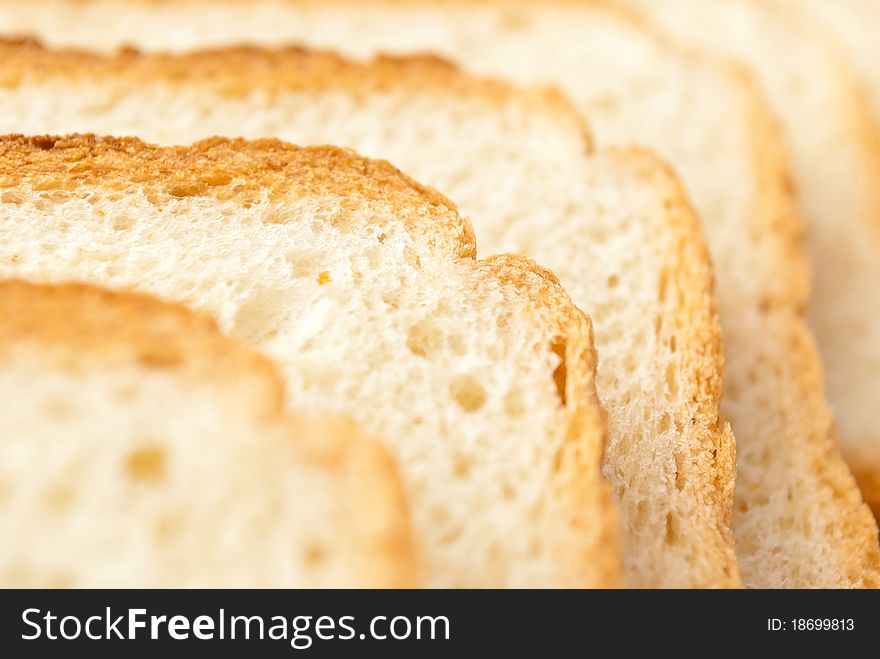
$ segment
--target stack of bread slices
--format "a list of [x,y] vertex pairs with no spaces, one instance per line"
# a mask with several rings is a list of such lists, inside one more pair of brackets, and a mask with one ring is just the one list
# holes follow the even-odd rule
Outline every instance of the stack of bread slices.
[[329,0],[1,0],[0,5],[0,536],[0,586],[159,587],[859,588],[880,586],[880,439],[880,53],[872,47],[880,12],[867,0]]

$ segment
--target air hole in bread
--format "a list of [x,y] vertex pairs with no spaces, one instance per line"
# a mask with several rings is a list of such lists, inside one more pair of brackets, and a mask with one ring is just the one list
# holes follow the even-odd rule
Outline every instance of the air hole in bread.
[[57,420],[62,420],[70,417],[73,411],[73,407],[69,401],[63,398],[57,397],[50,397],[45,402],[43,406],[43,411],[46,417]]
[[155,481],[161,479],[164,475],[166,467],[166,452],[162,446],[152,443],[146,443],[140,448],[129,453],[124,462],[124,468],[127,475],[135,481]]
[[408,332],[406,344],[409,350],[414,354],[422,357],[429,358],[436,356],[442,348],[444,340],[443,333],[431,319],[425,319],[412,326]]
[[456,403],[465,411],[470,413],[479,411],[485,405],[487,398],[487,393],[481,382],[473,375],[467,374],[458,377],[452,382],[450,388],[451,394]]
[[114,230],[127,230],[133,226],[133,221],[130,217],[123,215],[115,215],[111,221],[111,225]]
[[399,291],[393,291],[387,292],[382,295],[382,300],[390,309],[395,310],[399,308],[400,304],[400,296]]
[[676,469],[675,486],[678,491],[683,491],[685,486],[685,480],[683,467],[684,461],[680,453],[676,451],[673,453]]
[[510,416],[514,418],[521,417],[525,411],[525,403],[524,403],[521,391],[517,389],[511,389],[505,394],[504,403],[505,412]]
[[666,367],[666,376],[665,378],[669,393],[673,396],[677,396],[679,389],[678,385],[677,368],[676,363],[669,363]]
[[12,191],[6,191],[0,194],[0,203],[7,203],[20,204],[25,201],[25,196],[21,193],[16,192]]
[[141,364],[148,367],[160,369],[163,368],[172,368],[178,366],[181,362],[182,358],[176,347],[169,344],[165,345],[155,344],[157,345],[144,346],[141,351],[139,357]]
[[132,402],[137,394],[137,388],[132,385],[128,386],[119,386],[114,389],[114,396],[117,402],[122,403]]
[[566,353],[566,342],[564,338],[560,337],[556,337],[551,344],[551,349],[560,359],[559,363],[553,373],[553,378],[556,385],[557,393],[563,407],[566,403],[567,372]]
[[261,218],[264,224],[283,224],[290,219],[290,214],[285,212],[284,209],[278,208],[273,208],[266,211]]
[[69,484],[59,484],[51,487],[47,490],[44,496],[44,501],[48,510],[55,512],[61,512],[68,508],[72,502],[74,497],[74,490]]
[[608,289],[612,289],[616,288],[619,284],[619,278],[617,275],[613,275],[608,278],[607,283]]
[[661,416],[659,421],[657,425],[657,429],[658,433],[662,434],[667,432],[671,429],[672,425],[671,415],[667,413]]
[[307,564],[313,567],[317,566],[326,561],[327,553],[324,547],[318,544],[311,544],[305,549],[304,558]]
[[177,513],[165,513],[158,518],[154,524],[153,529],[153,537],[157,545],[161,546],[172,543],[182,526],[182,521]]
[[467,349],[465,341],[461,335],[455,334],[450,334],[447,338],[447,342],[450,349],[454,354],[460,356],[465,354]]
[[453,467],[453,472],[456,478],[466,479],[470,475],[472,464],[472,462],[469,457],[460,454],[455,456]]
[[286,313],[284,306],[278,302],[284,296],[274,290],[260,289],[251,294],[251,296],[240,305],[232,324],[230,334],[248,344],[257,344],[267,338],[267,334],[278,327]]
[[565,460],[566,455],[562,446],[554,453],[553,460],[553,464],[552,469],[553,473],[557,474],[561,472],[563,468],[563,464]]
[[293,265],[292,275],[296,278],[309,278],[316,277],[318,272],[322,270],[321,266],[324,259],[320,253],[306,254],[296,252],[287,254],[286,260]]
[[59,190],[54,190],[54,191],[42,193],[39,197],[43,200],[54,203],[64,203],[69,199],[71,195],[65,191]]
[[364,254],[367,264],[369,270],[374,271],[382,267],[383,249],[380,247],[376,247],[365,250]]
[[658,300],[661,304],[665,302],[668,292],[669,283],[670,279],[669,274],[665,269],[660,274],[659,278],[658,291]]
[[678,535],[678,524],[675,518],[671,513],[667,513],[666,518],[666,544],[672,545],[676,543]]

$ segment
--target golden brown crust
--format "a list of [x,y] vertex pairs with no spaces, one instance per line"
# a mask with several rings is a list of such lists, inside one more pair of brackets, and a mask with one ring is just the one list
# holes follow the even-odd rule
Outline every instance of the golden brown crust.
[[365,437],[354,424],[345,420],[286,415],[283,411],[283,383],[270,360],[222,335],[213,320],[178,304],[165,303],[147,295],[129,292],[113,292],[79,283],[39,285],[16,280],[0,281],[0,363],[23,347],[33,349],[44,358],[58,359],[65,367],[93,369],[96,365],[131,366],[147,369],[170,369],[205,383],[233,385],[238,393],[246,391],[268,434],[276,431],[286,438],[296,438],[297,453],[305,460],[337,475],[344,518],[352,522],[344,531],[348,536],[344,541],[348,565],[363,587],[411,587],[415,585],[415,557],[406,500],[396,464],[380,443]]
[[[527,298],[535,311],[556,335],[552,348],[562,359],[561,368],[555,374],[560,396],[567,410],[569,421],[564,447],[557,464],[558,476],[554,481],[559,493],[558,498],[569,503],[568,515],[573,524],[591,541],[575,559],[584,583],[591,587],[612,588],[623,585],[620,532],[610,486],[601,475],[601,463],[606,437],[605,413],[600,403],[596,390],[597,355],[594,347],[592,324],[588,316],[574,305],[554,274],[525,256],[514,254],[503,254],[490,257],[479,262],[480,267]],[[572,564],[572,559],[559,555],[562,564]],[[592,512],[597,510],[602,511],[599,520]]]
[[273,139],[252,140],[211,138],[186,147],[158,147],[134,138],[97,137],[93,135],[48,136],[30,137],[12,135],[0,137],[0,191],[11,188],[61,195],[93,192],[95,185],[109,191],[120,191],[137,186],[153,204],[162,205],[178,197],[201,196],[247,204],[267,196],[270,200],[330,194],[339,197],[345,205],[362,206],[366,202],[392,207],[397,217],[416,231],[433,238],[434,244],[464,258],[475,255],[475,241],[471,224],[458,216],[455,205],[435,190],[418,184],[385,161],[362,158],[352,151],[333,147],[298,147]]

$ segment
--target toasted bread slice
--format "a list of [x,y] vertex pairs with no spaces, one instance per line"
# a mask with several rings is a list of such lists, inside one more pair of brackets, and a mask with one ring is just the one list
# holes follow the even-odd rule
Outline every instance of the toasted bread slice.
[[610,433],[604,469],[615,488],[623,515],[629,583],[640,586],[730,586],[739,584],[730,527],[734,458],[730,431],[720,422],[721,352],[708,256],[695,218],[674,175],[649,154],[635,149],[592,152],[586,128],[575,112],[557,93],[473,78],[440,61],[422,58],[383,58],[360,65],[329,54],[296,50],[235,49],[176,56],[123,55],[104,57],[69,51],[47,51],[32,43],[0,43],[7,85],[0,89],[0,130],[20,129],[37,133],[73,130],[133,134],[166,143],[183,143],[213,134],[275,135],[297,143],[337,143],[392,160],[416,177],[452,195],[475,223],[481,252],[522,251],[554,270],[576,303],[594,316],[600,360],[598,388],[609,414]]
[[[823,376],[813,337],[802,318],[808,295],[808,267],[800,242],[801,229],[780,134],[760,90],[747,69],[676,48],[635,19],[598,2],[484,0],[477,4],[460,0],[341,0],[173,1],[49,0],[38,7],[24,0],[10,0],[0,7],[0,30],[37,35],[52,44],[111,49],[127,44],[150,50],[181,50],[243,42],[273,45],[295,42],[338,49],[352,55],[371,56],[379,51],[401,53],[432,51],[462,62],[473,71],[523,82],[558,83],[594,127],[599,143],[640,142],[655,148],[681,172],[689,193],[702,218],[716,270],[719,312],[727,357],[722,411],[732,424],[739,448],[737,503],[733,521],[744,583],[754,586],[860,586],[878,582],[877,531],[838,452],[830,409],[824,398]],[[823,511],[821,523],[814,523],[816,510]],[[802,505],[790,506],[795,491]]]
[[394,463],[385,451],[348,422],[282,414],[282,383],[269,361],[221,335],[210,319],[142,295],[110,292],[78,284],[42,286],[12,280],[0,282],[0,477],[3,495],[0,507],[0,583],[4,587],[397,587],[414,585],[414,557],[402,487]]
[[285,380],[289,404],[318,412],[345,413],[385,441],[400,465],[422,555],[422,583],[433,586],[607,586],[619,584],[620,557],[615,516],[608,487],[599,473],[606,422],[595,393],[595,360],[590,320],[572,304],[553,276],[520,256],[475,261],[472,228],[443,196],[412,181],[390,165],[335,148],[298,148],[275,140],[231,141],[218,138],[179,148],[160,148],[135,140],[84,136],[28,138],[11,136],[0,140],[2,273],[39,281],[74,279],[150,292],[215,315],[223,331],[263,350],[276,361]]

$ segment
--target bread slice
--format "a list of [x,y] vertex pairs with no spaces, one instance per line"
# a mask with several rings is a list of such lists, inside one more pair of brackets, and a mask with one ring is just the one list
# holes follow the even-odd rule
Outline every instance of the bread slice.
[[790,0],[789,11],[805,11],[824,23],[825,29],[833,32],[838,43],[838,47],[842,48],[857,72],[871,105],[875,122],[880,122],[880,65],[878,61],[877,35],[880,34],[880,4],[875,0],[806,0],[802,2],[795,0]]
[[856,74],[823,23],[815,22],[788,2],[761,0],[724,0],[708,5],[697,0],[677,0],[661,3],[637,2],[664,30],[690,44],[739,58],[756,71],[784,128],[807,226],[807,244],[815,271],[813,295],[809,305],[809,317],[817,337],[827,373],[827,392],[836,411],[842,448],[869,501],[877,508],[880,503],[880,426],[876,413],[880,376],[880,260],[876,259],[880,244],[880,133]]
[[475,79],[442,62],[429,59],[380,59],[360,65],[326,53],[237,49],[167,57],[127,53],[109,58],[68,51],[46,51],[31,43],[3,43],[0,47],[7,84],[0,89],[0,130],[23,130],[37,133],[76,130],[138,135],[165,143],[179,143],[214,134],[276,135],[297,143],[339,143],[392,160],[420,179],[451,194],[476,224],[481,252],[524,251],[553,269],[580,308],[590,310],[596,325],[600,362],[598,388],[609,414],[609,440],[604,468],[620,500],[628,549],[626,554],[629,582],[641,586],[737,586],[738,580],[730,524],[734,461],[732,436],[719,419],[721,355],[708,257],[694,216],[674,175],[650,155],[633,149],[592,153],[586,130],[576,113],[556,93]]
[[254,141],[214,139],[179,148],[160,148],[136,140],[83,136],[22,138],[0,138],[0,273],[41,282],[74,279],[149,292],[215,315],[222,330],[272,356],[286,381],[288,405],[319,412],[346,414],[385,441],[400,465],[423,560],[421,582],[431,586],[606,586],[619,584],[620,554],[614,510],[599,468],[606,426],[595,392],[595,361],[590,320],[574,306],[551,274],[518,255],[475,261],[472,227],[442,195],[415,183],[388,164],[331,147],[303,149],[274,140]]
[[0,282],[0,506],[0,586],[7,587],[397,587],[413,585],[414,559],[406,507],[396,467],[386,452],[349,422],[282,414],[283,388],[270,362],[220,334],[210,319],[142,295],[110,292],[77,284],[43,286],[9,280]]
[[269,44],[300,42],[366,57],[380,51],[400,53],[430,50],[460,61],[477,72],[521,81],[558,83],[592,124],[600,143],[631,141],[652,145],[678,169],[702,218],[716,270],[719,312],[727,357],[722,413],[731,421],[739,449],[737,501],[733,524],[744,583],[754,586],[861,586],[878,582],[877,530],[835,445],[832,415],[824,397],[822,368],[803,315],[808,293],[807,263],[800,245],[801,232],[780,134],[756,83],[745,68],[674,47],[633,18],[596,2],[486,0],[476,5],[462,0],[414,0],[404,3],[381,0],[287,0],[129,1],[122,5],[104,0],[54,0],[36,10],[25,0],[9,0],[0,11],[0,24],[6,32],[33,33],[53,43],[109,49],[128,43],[144,49],[186,50],[208,45],[250,42]]

